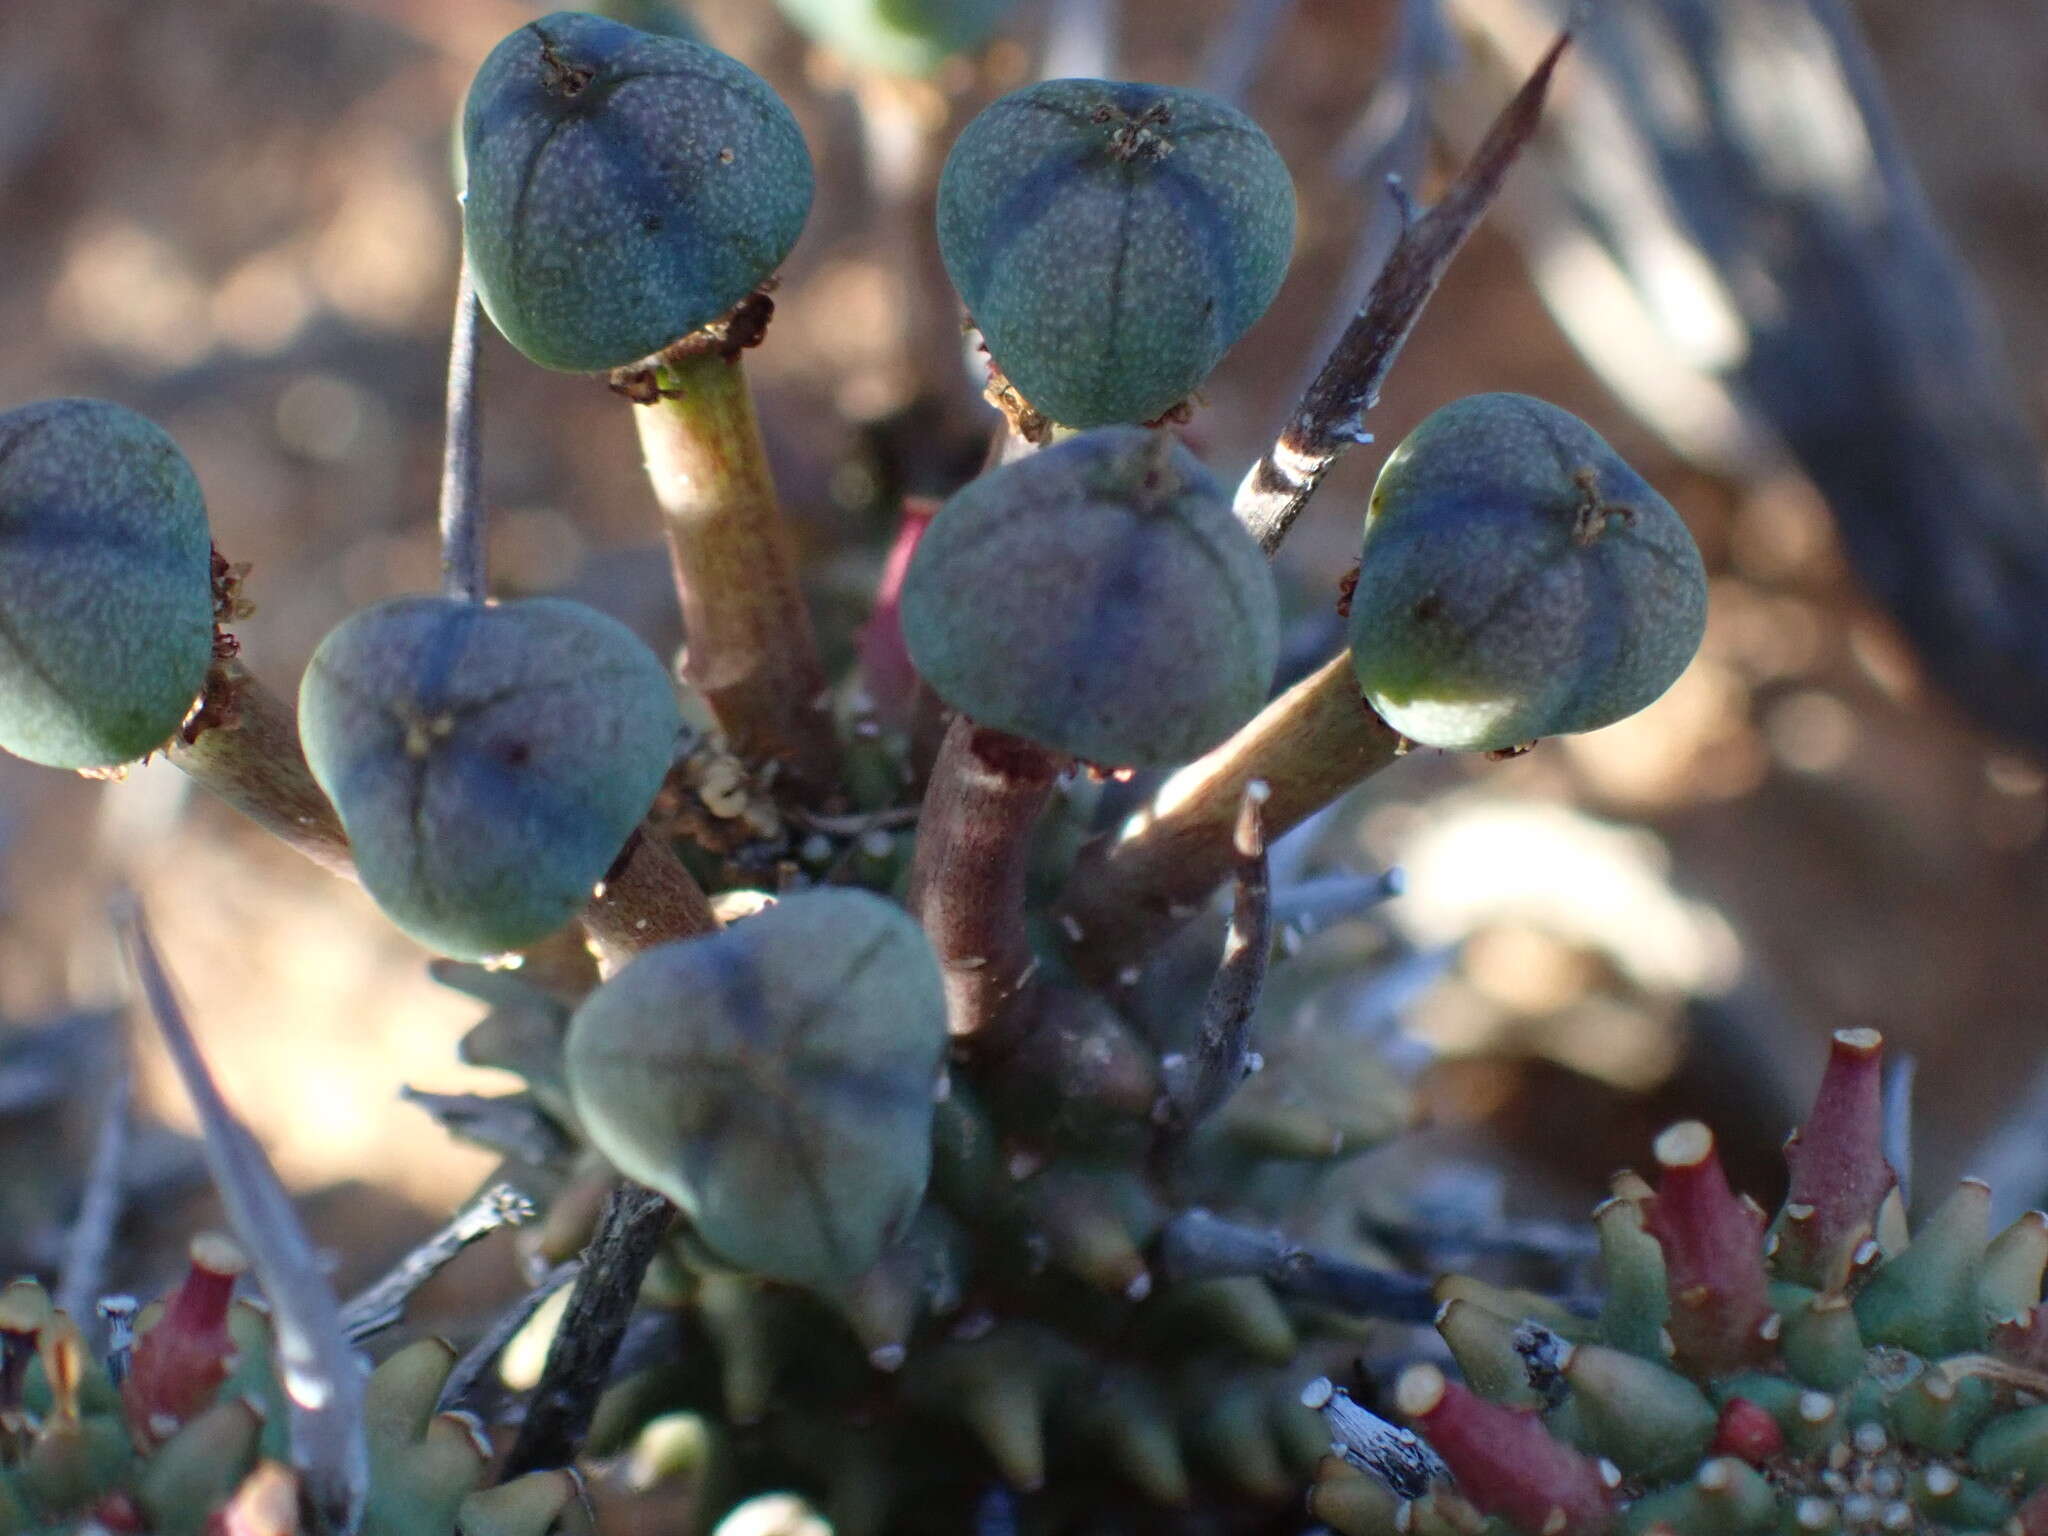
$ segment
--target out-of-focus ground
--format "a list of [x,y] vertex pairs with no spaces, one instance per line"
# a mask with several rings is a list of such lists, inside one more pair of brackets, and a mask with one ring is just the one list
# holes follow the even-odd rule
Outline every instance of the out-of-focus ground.
[[[1549,396],[1600,426],[1686,513],[1715,575],[1706,648],[1672,693],[1633,721],[1499,765],[1420,754],[1383,776],[1333,838],[1412,872],[1397,918],[1418,943],[1463,942],[1457,970],[1415,1008],[1415,1030],[1466,1064],[1439,1073],[1430,1101],[1443,1119],[1485,1125],[1505,1154],[1553,1160],[1569,1189],[1612,1161],[1641,1156],[1650,1115],[1731,1105],[1727,1080],[1754,1071],[1756,1129],[1782,1131],[1776,1094],[1814,1068],[1829,1028],[1874,1024],[1918,1058],[1921,1187],[1950,1175],[2036,1071],[2048,1033],[2048,801],[2040,768],[1971,727],[1928,689],[1892,626],[1854,590],[1823,508],[1796,482],[1733,486],[1683,470],[1601,390],[1548,320],[1505,240],[1482,230],[1444,285],[1369,423],[1385,446],[1446,399],[1487,388]],[[456,250],[448,125],[474,62],[528,11],[508,0],[12,0],[0,28],[0,408],[59,393],[107,395],[161,420],[197,466],[223,551],[252,565],[244,651],[258,673],[288,688],[322,633],[357,604],[433,583],[440,380]],[[0,759],[0,1018],[22,1024],[120,990],[102,903],[113,878],[138,886],[228,1093],[300,1188],[352,1181],[382,1194],[323,1206],[322,1226],[358,1279],[468,1192],[491,1166],[395,1099],[401,1082],[452,1090],[498,1086],[452,1059],[475,1006],[428,983],[421,955],[354,890],[314,872],[155,765],[109,787]],[[832,591],[859,592],[884,527],[862,429],[905,396],[889,236],[863,217],[857,120],[839,77],[753,0],[706,0],[706,28],[792,99],[820,164],[821,204],[786,274],[771,342],[750,361],[784,491]],[[1986,288],[2038,422],[2048,418],[2048,19],[2030,0],[1876,1],[1860,7],[1930,194]],[[487,477],[501,590],[575,588],[671,645],[676,632],[626,406],[590,380],[541,373],[492,341],[485,361]],[[1359,0],[1303,0],[1247,101],[1294,165],[1303,199],[1301,253],[1281,301],[1222,366],[1193,430],[1228,479],[1276,428],[1323,335],[1362,203],[1323,166],[1378,70],[1388,9]],[[1335,598],[1380,449],[1364,447],[1330,481],[1286,557],[1301,603]],[[1124,7],[1124,73],[1187,80],[1223,0],[1134,0]],[[985,96],[1027,77],[1040,8],[1022,5],[1017,34],[960,84]],[[1687,1017],[1714,1021],[1682,1085],[1722,1097],[1626,1108],[1679,1066]],[[174,1125],[190,1117],[154,1053],[146,1051],[145,1101]],[[927,285],[920,334],[951,328],[953,297]]]

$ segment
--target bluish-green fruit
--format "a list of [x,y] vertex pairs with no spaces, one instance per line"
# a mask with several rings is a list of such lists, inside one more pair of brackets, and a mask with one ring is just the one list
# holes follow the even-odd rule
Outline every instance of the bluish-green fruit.
[[763,81],[740,63],[697,42],[648,34],[584,12],[556,12],[509,35],[487,57],[470,89],[464,116],[465,233],[479,296],[492,321],[528,358],[553,369],[592,371],[634,364],[729,311],[774,272],[796,240],[809,209],[814,181],[808,152],[793,116]]
[[856,64],[891,73],[922,76],[932,73],[947,57],[976,48],[987,39],[1013,0],[779,0],[782,9],[798,27]]
[[1706,579],[1700,555],[1677,512],[1590,428],[1567,412],[1532,397],[1499,392],[1462,399],[1433,413],[1389,456],[1372,495],[1349,623],[1353,662],[1367,699],[1390,726],[1417,743],[1454,750],[1499,751],[1551,735],[1596,730],[1644,708],[1672,685],[1696,652],[1706,625]]
[[981,476],[948,501],[919,542],[902,593],[905,643],[918,670],[946,703],[984,724],[1099,765],[1166,765],[1188,760],[1221,741],[1263,705],[1279,650],[1277,605],[1268,563],[1233,514],[1220,484],[1171,433],[1116,426],[1081,435]]
[[966,127],[947,159],[939,192],[938,233],[946,268],[1005,376],[1035,409],[1062,424],[1078,427],[1153,420],[1188,396],[1271,302],[1284,278],[1293,242],[1296,205],[1287,169],[1265,133],[1234,107],[1200,92],[1096,80],[1053,80],[1028,87],[993,102]]
[[116,404],[90,399],[59,399],[30,404],[0,415],[0,749],[57,768],[97,768],[129,762],[165,744],[188,713],[202,687],[212,655],[211,543],[202,495],[192,470],[172,440],[152,422]]
[[577,602],[540,598],[489,606],[421,595],[390,600],[352,615],[326,637],[309,663],[300,691],[300,730],[309,765],[342,818],[364,886],[396,925],[429,947],[456,958],[481,959],[533,944],[579,913],[650,805],[671,761],[680,720],[672,684],[659,659],[624,625]]
[[944,1003],[937,963],[919,926],[890,901],[854,888],[825,888],[792,895],[718,934],[661,945],[645,952],[586,1000],[572,1019],[565,1050],[571,1096],[590,1140],[624,1173],[675,1200],[710,1250],[741,1269],[801,1284],[835,1288],[869,1269],[907,1225],[923,1197],[930,1164],[934,1089],[945,1043]]

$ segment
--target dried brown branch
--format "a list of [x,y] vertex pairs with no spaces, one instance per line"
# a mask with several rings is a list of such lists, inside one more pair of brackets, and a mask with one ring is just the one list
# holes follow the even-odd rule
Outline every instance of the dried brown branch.
[[1144,809],[1082,852],[1061,902],[1061,923],[1072,943],[1070,958],[1097,985],[1136,979],[1132,966],[1196,912],[1237,863],[1233,831],[1248,788],[1256,780],[1269,786],[1262,817],[1267,838],[1274,840],[1396,758],[1402,739],[1370,710],[1360,695],[1347,651],[1274,700],[1230,741],[1175,774]]
[[1260,1277],[1282,1295],[1331,1307],[1357,1316],[1426,1324],[1438,1310],[1432,1283],[1419,1277],[1372,1268],[1299,1246],[1276,1231],[1240,1225],[1198,1207],[1181,1212],[1167,1223],[1159,1239],[1160,1268],[1171,1282],[1234,1277]]
[[590,1246],[584,1251],[571,1295],[516,1440],[501,1475],[505,1482],[530,1471],[570,1466],[581,1446],[637,1300],[641,1283],[677,1211],[667,1198],[623,1180],[611,1191]]
[[1309,387],[1276,444],[1249,470],[1234,499],[1238,516],[1269,554],[1278,547],[1333,462],[1363,437],[1362,419],[1376,402],[1382,382],[1454,256],[1491,205],[1509,169],[1538,126],[1554,68],[1571,38],[1568,31],[1557,39],[1527,81],[1500,114],[1470,162],[1437,203],[1405,228],[1360,310]]
[[1059,755],[1001,731],[980,727],[961,715],[947,730],[923,805],[907,900],[938,954],[945,986],[949,1029],[956,1039],[999,1043],[1036,966],[1024,923],[1030,836],[1064,763]]
[[114,1043],[117,1057],[106,1089],[98,1131],[78,1210],[66,1235],[55,1304],[88,1330],[106,1281],[108,1262],[126,1197],[126,1173],[134,1097],[134,1072],[123,1041]]
[[[1934,680],[1983,724],[2038,754],[2048,750],[2048,498],[2038,420],[1984,296],[1918,181],[1851,7],[1838,0],[1645,0],[1592,8],[1578,34],[1582,63],[1504,209],[1538,259],[1531,265],[1549,307],[1616,394],[1686,456],[1741,479],[1772,471],[1782,448],[1826,498],[1854,571],[1898,622]],[[1480,65],[1510,76],[1548,25],[1549,5],[1530,0],[1456,0]],[[1641,84],[1653,78],[1701,109],[1682,122],[1659,110]]]

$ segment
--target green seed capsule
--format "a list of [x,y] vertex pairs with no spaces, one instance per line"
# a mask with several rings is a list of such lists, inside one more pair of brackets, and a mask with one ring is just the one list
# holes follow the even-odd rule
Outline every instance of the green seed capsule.
[[1176,764],[1214,746],[1259,709],[1268,691],[1278,650],[1277,605],[1268,566],[1208,471],[1171,437],[1124,426],[1085,434],[980,477],[950,500],[921,539],[902,592],[903,633],[914,664],[944,701],[982,723],[1096,764]]
[[1227,103],[1199,92],[1100,80],[1055,80],[998,99],[967,126],[948,157],[939,190],[938,234],[945,265],[1001,369],[1035,409],[1075,428],[1156,419],[1195,390],[1229,348],[1272,302],[1286,271],[1294,237],[1295,199],[1286,166],[1259,127]]
[[494,323],[529,359],[556,370],[599,370],[632,364],[726,313],[771,275],[792,247],[808,213],[814,183],[809,155],[794,117],[764,82],[734,59],[681,37],[654,36],[583,12],[558,12],[511,33],[486,59],[471,87],[464,116],[465,232],[480,299]]
[[480,959],[537,942],[579,912],[649,807],[669,765],[680,721],[673,689],[662,663],[622,624],[577,602],[537,598],[487,607],[433,596],[390,600],[350,617],[324,640],[309,664],[300,693],[300,731],[310,767],[342,818],[365,887],[392,920],[425,945],[457,958]]
[[1548,403],[1515,394],[1487,394],[1456,401],[1427,418],[1389,457],[1373,493],[1350,620],[1353,663],[1369,703],[1394,729],[1418,743],[1452,750],[1499,751],[1552,735],[1595,730],[1644,708],[1664,692],[1691,661],[1705,629],[1706,580],[1698,552],[1676,511],[1584,423]]
[[701,1241],[727,1262],[753,1273],[836,1291],[874,1266],[886,1245],[903,1232],[923,1196],[931,1162],[934,1085],[945,1043],[944,1006],[936,960],[920,929],[900,908],[863,890],[827,887],[794,895],[718,934],[661,945],[642,954],[583,1003],[569,1027],[566,1064],[572,1097],[591,1141],[626,1174],[671,1197],[690,1218]]
[[0,748],[32,761],[59,768],[99,768],[129,762],[167,743],[196,700],[212,657],[211,543],[201,491],[191,469],[171,439],[153,423],[118,405],[86,398],[42,401],[0,414]]

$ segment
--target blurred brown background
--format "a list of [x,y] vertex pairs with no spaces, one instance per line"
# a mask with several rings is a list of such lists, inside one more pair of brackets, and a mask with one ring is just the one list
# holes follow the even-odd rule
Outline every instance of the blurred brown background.
[[[1499,765],[1419,755],[1382,777],[1326,839],[1412,874],[1392,919],[1417,945],[1459,945],[1457,966],[1411,1010],[1412,1030],[1455,1060],[1430,1091],[1434,1112],[1577,1178],[1642,1150],[1642,1127],[1682,1106],[1753,1115],[1756,1139],[1783,1131],[1782,1096],[1816,1068],[1825,1030],[1874,1024],[1917,1057],[1920,1187],[1953,1176],[2037,1071],[2048,1018],[2048,798],[2039,764],[1963,720],[1848,574],[1824,506],[1787,472],[1741,481],[1688,468],[1601,387],[1545,312],[1514,244],[1489,225],[1459,260],[1369,421],[1384,446],[1446,399],[1486,388],[1540,393],[1588,417],[1681,506],[1715,572],[1711,626],[1700,660],[1664,700],[1631,722]],[[9,0],[0,31],[0,408],[59,393],[109,396],[159,419],[196,464],[224,553],[253,565],[243,652],[262,676],[289,687],[319,636],[354,605],[432,583],[442,355],[456,254],[449,125],[470,71],[495,39],[532,13],[511,0]],[[115,877],[139,886],[227,1089],[292,1181],[312,1191],[348,1180],[382,1193],[323,1211],[355,1278],[463,1196],[491,1166],[395,1100],[397,1086],[491,1087],[451,1055],[476,1007],[427,983],[420,955],[354,891],[303,866],[154,765],[111,787],[0,759],[0,1019],[20,1026],[121,991],[101,903]],[[908,305],[892,277],[909,235],[879,219],[862,180],[859,120],[842,71],[810,53],[761,0],[707,0],[697,9],[711,38],[765,73],[795,105],[820,166],[821,203],[785,278],[771,342],[750,363],[786,497],[815,555],[826,627],[844,640],[888,522],[878,494],[916,453],[877,428],[910,394],[904,339],[949,334],[955,301],[923,275]],[[2029,0],[1873,1],[1860,7],[1915,164],[1988,299],[2037,428],[2048,416],[2048,15]],[[503,591],[572,587],[672,645],[676,634],[627,408],[590,380],[541,373],[491,341],[484,388],[496,580]],[[1192,432],[1228,479],[1270,438],[1327,331],[1367,199],[1330,169],[1338,133],[1363,107],[1395,30],[1392,8],[1364,0],[1300,0],[1245,99],[1295,167],[1304,209],[1297,267],[1277,306],[1224,363]],[[1131,0],[1122,7],[1119,70],[1134,78],[1187,81],[1233,6],[1221,0]],[[1285,557],[1304,614],[1334,594],[1382,448],[1364,447],[1333,476]],[[1047,7],[1026,2],[1005,42],[950,82],[975,101],[1029,77]],[[190,1124],[180,1096],[149,1055],[146,1102],[174,1125]],[[48,1151],[11,1146],[5,1179]]]

